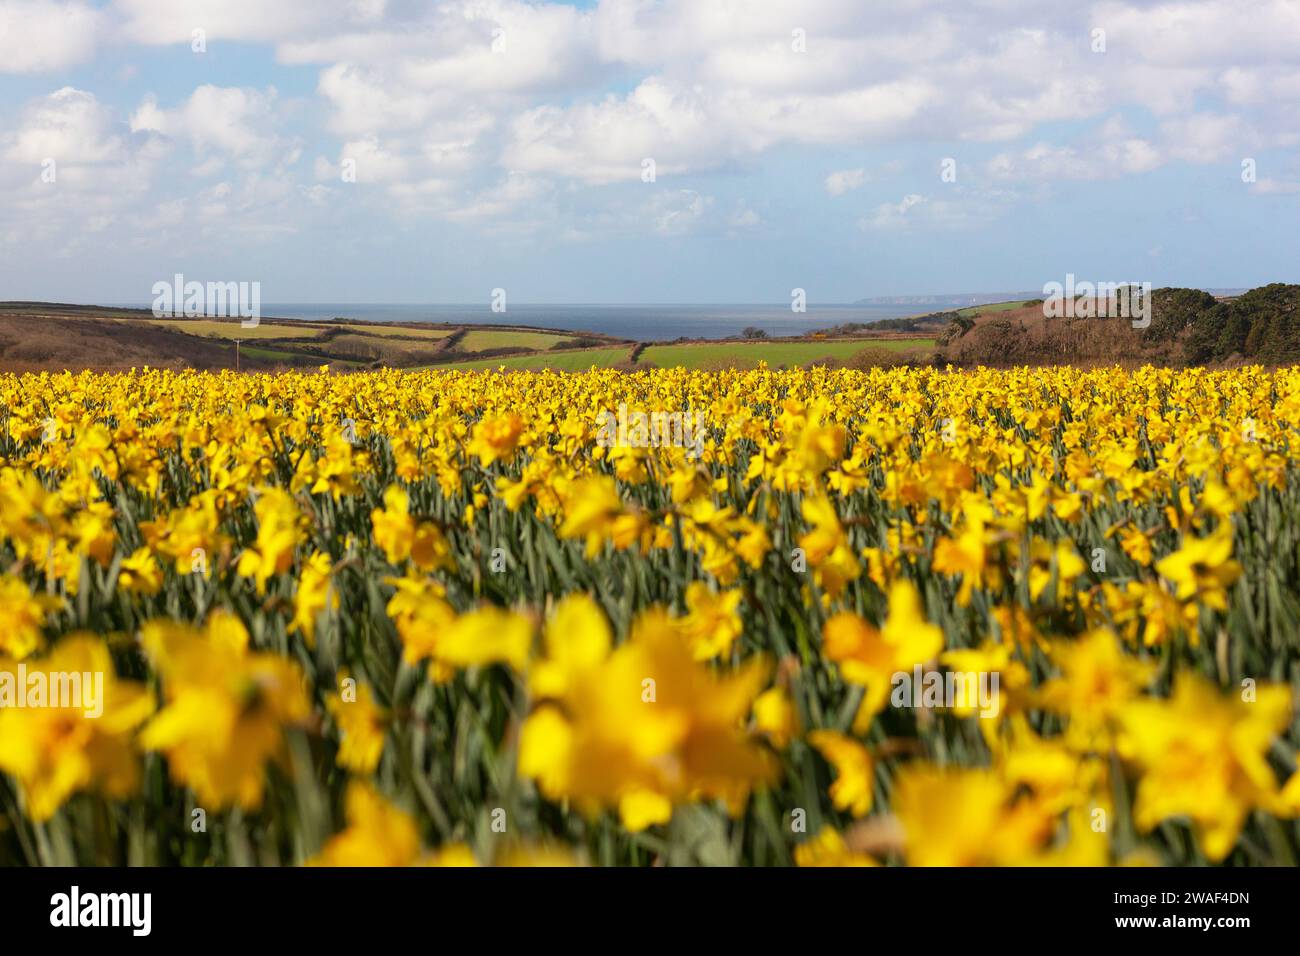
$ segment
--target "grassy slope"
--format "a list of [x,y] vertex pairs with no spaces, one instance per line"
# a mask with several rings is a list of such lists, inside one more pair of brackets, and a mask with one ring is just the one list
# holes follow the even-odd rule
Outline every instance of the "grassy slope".
[[464,352],[473,352],[501,348],[516,348],[547,349],[559,342],[568,340],[574,336],[514,329],[490,330],[477,329],[467,333],[458,345],[458,350]]
[[[881,349],[898,352],[933,346],[933,340],[926,338],[842,341],[771,343],[697,343],[649,347],[642,354],[638,364],[694,369],[730,365],[740,368],[751,368],[765,360],[770,366],[806,364],[823,358],[846,359],[866,349]],[[504,368],[511,370],[530,370],[553,369],[567,371],[582,371],[594,366],[604,368],[621,363],[629,357],[628,348],[605,348],[511,356],[443,364],[437,368],[473,370]]]
[[645,349],[640,358],[640,362],[662,367],[676,367],[697,368],[707,366],[729,364],[739,368],[750,368],[765,360],[771,366],[806,364],[824,358],[847,359],[866,349],[885,349],[898,352],[931,346],[933,341],[927,338],[910,339],[884,339],[810,342],[730,343],[707,343],[655,346]]
[[[324,327],[312,325],[283,325],[262,322],[252,328],[244,328],[239,322],[231,321],[198,319],[190,320],[150,319],[145,321],[149,324],[174,329],[186,334],[210,338],[242,339],[301,338],[313,338],[320,334]],[[132,322],[137,320],[124,319],[117,321]]]
[[501,367],[511,370],[533,370],[552,369],[564,371],[584,371],[592,367],[606,368],[627,360],[630,354],[630,347],[621,347],[540,353],[530,355],[510,356],[444,364],[435,367],[447,370],[494,370]]
[[361,335],[349,333],[335,336],[320,345],[327,352],[356,358],[389,362],[414,361],[435,361],[439,346],[438,339],[410,339],[385,336]]
[[245,358],[250,357],[265,359],[269,361],[291,361],[299,357],[296,353],[289,352],[281,350],[246,346],[241,346],[240,355]]
[[974,306],[958,310],[957,314],[966,317],[971,317],[1014,310],[1025,306],[1030,300],[1018,300],[1001,303],[997,303],[988,305]]
[[416,338],[438,340],[445,338],[452,334],[455,329],[444,329],[404,328],[363,323],[356,324],[337,324],[328,327],[380,337]]
[[[14,312],[0,315],[0,371],[116,370],[149,367],[216,369],[234,367],[232,343],[182,333],[171,328],[139,322],[122,322],[55,316],[34,317]],[[268,368],[267,362],[256,356],[248,356],[249,370]]]
[[[16,370],[31,368],[127,367],[141,363],[233,367],[233,339],[246,341],[242,354],[247,368],[330,363],[340,366],[377,364],[393,367],[427,367],[440,359],[436,349],[455,329],[412,328],[366,323],[331,323],[266,320],[247,330],[236,320],[170,318],[158,319],[144,311],[29,303],[3,303],[0,310],[10,332],[0,340],[0,361]],[[774,367],[810,364],[820,359],[846,360],[864,349],[903,351],[932,346],[931,338],[829,339],[825,341],[709,342],[654,346],[644,351],[640,364],[694,369],[733,366],[747,369],[763,361]],[[456,345],[455,353],[470,354],[491,349],[533,349],[526,355],[490,356],[436,366],[468,369],[550,369],[573,371],[618,365],[629,360],[632,343],[568,351],[548,351],[550,347],[580,334],[504,327],[468,329]],[[80,323],[78,334],[70,336],[61,331],[67,322]],[[104,341],[88,350],[87,343],[98,333]],[[251,347],[253,343],[274,341],[271,347]]]

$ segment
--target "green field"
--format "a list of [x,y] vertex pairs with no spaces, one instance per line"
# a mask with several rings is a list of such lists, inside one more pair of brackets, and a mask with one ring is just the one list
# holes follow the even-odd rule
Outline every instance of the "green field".
[[529,355],[512,356],[451,363],[434,367],[451,370],[494,370],[501,367],[511,370],[535,370],[552,369],[562,371],[585,371],[593,367],[606,368],[627,360],[630,354],[630,347],[624,347],[551,352]]
[[302,357],[300,353],[255,347],[241,346],[240,353],[244,357],[261,359],[271,361],[280,361],[288,363],[292,363]]
[[470,353],[491,349],[508,348],[547,349],[557,343],[573,338],[573,335],[548,333],[506,328],[508,329],[477,330],[469,331],[457,345],[458,351]]
[[1025,306],[1030,300],[1019,300],[987,305],[974,306],[958,310],[957,314],[964,317],[974,317],[979,315],[1010,311]]
[[765,360],[771,367],[803,365],[825,358],[845,360],[865,349],[882,349],[898,352],[931,346],[934,340],[926,338],[909,339],[841,340],[756,343],[710,343],[652,346],[641,354],[640,363],[663,367],[709,368],[728,365],[739,368],[751,368]]
[[322,344],[322,348],[332,353],[339,353],[373,361],[400,361],[412,355],[423,356],[426,361],[432,360],[439,347],[437,339],[411,339],[351,334],[338,335]]
[[298,324],[272,324],[263,322],[252,328],[245,328],[237,321],[232,320],[226,321],[211,319],[177,320],[170,319],[147,319],[150,324],[168,327],[187,334],[205,337],[247,340],[252,339],[288,338],[301,339],[317,337],[322,330],[322,326]]
[[[347,359],[331,358],[325,359],[314,356],[307,356],[303,353],[244,345],[240,347],[240,355],[246,359],[256,359],[300,367],[304,365],[304,357],[314,363],[339,368],[363,368],[367,363]],[[234,348],[232,343],[230,350],[233,357]]]
[[416,338],[434,340],[439,340],[447,337],[453,333],[456,329],[440,329],[406,328],[359,323],[334,325],[330,326],[377,337]]
[[[265,322],[246,330],[237,321],[210,319],[153,319],[149,322],[200,337],[234,340],[285,340],[283,351],[244,349],[247,356],[285,362],[299,356],[296,343],[321,347],[332,354],[348,356],[333,362],[350,365],[378,362],[397,367],[434,361],[437,346],[456,330],[407,328],[359,323],[320,325],[304,323],[276,324]],[[738,342],[702,342],[651,346],[641,354],[638,365],[649,367],[701,369],[732,367],[748,370],[763,362],[774,368],[809,365],[823,359],[846,361],[864,350],[903,352],[931,347],[933,340],[921,337]],[[454,347],[454,353],[468,356],[494,349],[528,349],[528,354],[481,357],[461,362],[451,360],[436,367],[487,369],[584,371],[592,367],[607,368],[627,361],[632,345],[553,351],[551,346],[574,339],[576,335],[508,327],[468,330]],[[979,308],[1002,312],[1020,304],[1007,303]],[[337,332],[331,339],[313,342],[326,328]]]

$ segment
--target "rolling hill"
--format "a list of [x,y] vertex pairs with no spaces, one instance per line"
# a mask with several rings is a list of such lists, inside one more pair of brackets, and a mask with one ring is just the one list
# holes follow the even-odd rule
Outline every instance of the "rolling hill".
[[1153,291],[1150,326],[1136,330],[1128,318],[1047,318],[1041,301],[1004,310],[988,309],[974,316],[957,316],[937,339],[936,360],[943,363],[996,366],[1066,364],[1084,366],[1113,363],[1133,364],[1230,366],[1251,363],[1278,365],[1300,362],[1300,285],[1276,284],[1259,287],[1237,296],[1216,296],[1197,289],[1163,288]]

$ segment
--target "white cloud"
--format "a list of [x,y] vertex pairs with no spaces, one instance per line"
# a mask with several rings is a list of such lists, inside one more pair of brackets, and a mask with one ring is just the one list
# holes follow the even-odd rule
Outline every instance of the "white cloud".
[[860,225],[864,228],[885,229],[902,227],[914,218],[909,216],[912,211],[926,202],[926,198],[918,194],[908,194],[896,203],[885,203],[880,205],[873,216],[869,219],[860,220]]
[[383,13],[384,4],[363,4],[350,0],[220,0],[114,0],[113,9],[121,37],[130,42],[153,45],[174,44],[191,45],[193,30],[202,29],[209,43],[222,40],[264,42],[286,41],[345,28],[363,27],[377,20],[376,11]]
[[406,131],[417,128],[428,122],[439,105],[446,105],[450,98],[449,93],[426,95],[416,89],[404,90],[398,85],[388,83],[382,73],[370,71],[352,63],[339,63],[322,71],[317,90],[334,108],[329,122],[332,130],[341,135],[355,135],[378,131]]
[[678,236],[693,232],[703,221],[713,204],[713,199],[692,190],[659,193],[647,204],[646,211],[653,224],[654,231],[662,236]]
[[89,231],[100,231],[127,214],[148,196],[166,147],[161,140],[146,133],[135,134],[91,93],[68,86],[24,104],[14,128],[0,137],[0,234],[6,241],[19,240],[33,247],[45,246],[53,255],[71,255],[90,240]]
[[550,193],[550,186],[525,174],[514,173],[507,176],[504,181],[485,190],[468,203],[448,212],[446,217],[455,221],[472,221],[498,219],[515,214],[523,206],[531,203]]
[[858,228],[867,231],[893,231],[919,229],[951,231],[986,226],[1004,212],[1013,197],[999,190],[948,185],[942,198],[909,193],[896,202],[887,202],[880,205],[869,215],[858,219]]
[[123,131],[115,126],[110,110],[99,103],[93,94],[70,87],[65,87],[29,104],[24,110],[18,128],[8,135],[3,155],[8,161],[36,165],[51,157],[65,166],[81,166],[123,161],[127,154],[127,139]]
[[670,176],[694,169],[715,167],[724,163],[736,146],[724,130],[710,122],[708,110],[692,91],[674,89],[655,79],[644,81],[626,99],[611,98],[570,108],[546,106],[526,112],[515,121],[501,160],[508,167],[598,183],[640,180],[643,160],[654,159],[657,176]]
[[746,203],[741,202],[730,217],[728,223],[733,234],[755,229],[762,224],[762,218],[758,212],[751,208]]
[[277,111],[277,94],[274,88],[263,91],[206,84],[197,88],[183,104],[173,109],[161,109],[154,98],[146,98],[131,117],[131,129],[156,131],[172,138],[186,138],[195,154],[206,159],[200,168],[212,172],[214,160],[229,159],[246,168],[255,168],[279,164],[290,164],[296,160],[297,145],[276,133],[281,121]]
[[[1115,179],[1150,172],[1172,163],[1219,163],[1300,144],[1300,6],[1292,0],[1112,0],[1080,6],[1008,0],[968,3],[910,0],[884,8],[867,8],[858,0],[601,0],[592,8],[518,0],[109,0],[97,8],[84,0],[0,0],[0,71],[49,72],[83,63],[110,44],[142,63],[147,80],[151,45],[189,46],[194,29],[204,29],[214,63],[227,43],[265,44],[281,68],[313,71],[314,103],[288,102],[272,88],[200,84],[187,96],[142,100],[125,126],[83,99],[44,100],[3,141],[30,179],[34,154],[74,143],[88,163],[129,165],[167,154],[167,183],[153,203],[184,199],[189,216],[208,209],[214,222],[260,197],[277,216],[343,201],[375,204],[399,217],[433,216],[485,228],[537,229],[559,237],[606,236],[619,229],[668,235],[751,233],[763,224],[752,208],[720,210],[699,190],[698,176],[753,172],[777,149],[887,152],[905,143],[943,143],[943,155],[961,156],[962,143],[995,143],[993,161],[961,168],[1002,184]],[[1009,194],[988,191],[909,196],[865,214],[868,229],[914,223],[947,227],[994,215]],[[894,176],[888,164],[830,171],[822,186],[834,198]],[[655,160],[659,188],[651,198],[617,196],[621,184],[638,185],[644,159]],[[1112,117],[1143,120],[1154,113],[1153,129],[1135,132]],[[1106,29],[1107,53],[1091,52],[1090,30]],[[358,189],[339,180],[345,160],[355,162]],[[316,161],[294,166],[305,142]],[[791,41],[795,28],[805,31],[802,53]],[[208,195],[217,179],[230,192]],[[1255,191],[1283,190],[1272,179]]]
[[36,73],[63,69],[84,62],[92,55],[105,22],[103,15],[84,2],[59,2],[55,0],[0,0],[0,73]]
[[1266,147],[1272,137],[1263,135],[1241,116],[1206,112],[1200,112],[1191,115],[1166,119],[1161,125],[1161,131],[1168,151],[1174,158],[1192,163],[1226,162],[1240,159]]
[[1158,145],[1131,132],[1125,123],[1117,119],[1111,119],[1092,131],[1077,143],[1061,145],[1040,142],[1019,153],[1003,153],[996,156],[987,164],[987,171],[994,179],[1052,181],[1112,179],[1151,171],[1162,165],[1167,157]]
[[374,137],[366,138],[346,143],[341,148],[338,178],[342,178],[344,164],[354,174],[357,183],[400,183],[408,178],[410,164],[408,160],[391,152]]
[[1107,31],[1108,52],[1134,53],[1152,65],[1166,67],[1196,66],[1214,69],[1243,60],[1294,59],[1300,49],[1300,10],[1292,0],[1166,0],[1157,2],[1126,2],[1103,2],[1092,6],[1091,21]]
[[1300,193],[1300,181],[1284,180],[1269,178],[1263,178],[1253,185],[1253,191],[1265,195],[1287,195]]
[[854,169],[833,172],[826,177],[824,184],[827,193],[832,196],[840,196],[846,193],[859,188],[863,185],[866,179],[866,171],[863,167]]
[[[654,158],[663,177],[745,164],[780,144],[881,144],[919,138],[996,141],[1023,137],[1045,122],[1094,118],[1127,103],[1143,104],[1172,119],[1195,112],[1196,96],[1215,92],[1238,100],[1261,97],[1260,86],[1289,88],[1256,62],[1256,49],[1299,64],[1296,6],[1284,0],[1256,0],[1250,17],[1232,0],[1102,2],[1091,9],[1051,8],[1014,0],[990,6],[909,4],[870,14],[852,0],[768,0],[719,5],[687,0],[604,0],[591,10],[510,0],[445,0],[429,5],[350,0],[283,0],[268,11],[256,0],[232,0],[213,13],[202,0],[117,0],[129,36],[147,42],[182,42],[201,19],[212,36],[273,42],[282,63],[321,65],[318,91],[330,107],[329,128],[349,143],[375,136],[413,184],[490,166],[597,185],[638,179],[643,158]],[[1064,166],[1076,179],[1143,171],[1156,162],[1153,145],[1135,137],[1109,146],[1100,160],[1052,143],[1020,164]],[[1092,26],[1107,30],[1108,53],[1090,52]],[[605,92],[610,77],[636,77],[624,93]],[[794,50],[790,35],[796,24],[806,37],[805,53]]]

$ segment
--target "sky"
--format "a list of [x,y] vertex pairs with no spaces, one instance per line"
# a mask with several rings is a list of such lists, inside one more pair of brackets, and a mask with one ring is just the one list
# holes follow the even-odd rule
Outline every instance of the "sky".
[[1300,279],[1300,3],[1296,0],[1030,1],[1014,0],[594,0],[582,3],[499,0],[0,0],[0,299],[146,304],[159,280],[260,282],[262,302],[477,303],[503,288],[513,303],[781,303],[803,288],[811,305],[890,295],[1036,290],[1073,272],[1081,280],[1229,288]]

